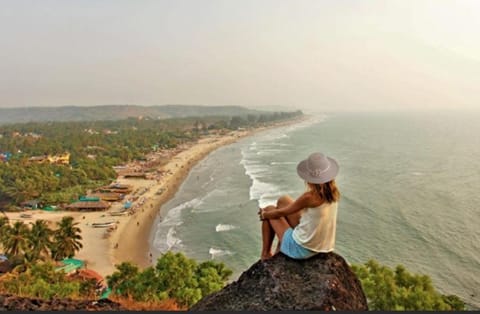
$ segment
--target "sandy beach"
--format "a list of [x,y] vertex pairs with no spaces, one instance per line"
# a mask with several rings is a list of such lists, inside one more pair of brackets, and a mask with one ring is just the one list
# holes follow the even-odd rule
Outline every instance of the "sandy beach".
[[[172,198],[180,185],[187,176],[191,168],[211,152],[220,147],[234,142],[241,138],[266,129],[266,128],[258,128],[253,130],[243,130],[233,131],[223,135],[209,135],[193,143],[185,144],[169,153],[168,160],[157,169],[158,176],[154,178],[126,178],[118,176],[116,183],[132,185],[133,191],[125,198],[130,199],[135,198],[131,206],[131,214],[119,216],[112,216],[111,213],[120,211],[123,207],[125,201],[114,202],[108,210],[99,212],[54,211],[31,210],[20,213],[8,213],[9,218],[14,221],[20,219],[28,223],[38,219],[48,220],[53,226],[65,216],[73,216],[81,230],[83,248],[74,257],[86,261],[87,267],[96,271],[103,276],[111,275],[115,270],[115,265],[125,262],[132,262],[141,267],[151,266],[151,259],[149,255],[149,238],[153,223],[161,208],[162,204]],[[108,232],[106,228],[94,228],[91,223],[116,222],[115,229]],[[287,124],[299,123],[298,119],[272,125],[267,128],[281,127]],[[31,214],[32,218],[23,218],[19,216],[26,213]]]
[[[153,223],[157,214],[159,213],[161,206],[173,196],[193,166],[211,152],[217,148],[235,141],[242,137],[246,136],[249,132],[232,132],[231,134],[219,137],[209,137],[201,140],[175,155],[167,164],[160,168],[166,174],[164,178],[158,182],[140,179],[124,179],[120,182],[133,185],[138,188],[144,187],[148,188],[142,196],[145,201],[132,217],[121,217],[118,227],[110,239],[109,256],[112,266],[123,261],[130,261],[142,267],[150,265],[149,246],[149,237]],[[156,192],[164,188],[164,192],[157,196]],[[115,249],[117,242],[119,246]]]

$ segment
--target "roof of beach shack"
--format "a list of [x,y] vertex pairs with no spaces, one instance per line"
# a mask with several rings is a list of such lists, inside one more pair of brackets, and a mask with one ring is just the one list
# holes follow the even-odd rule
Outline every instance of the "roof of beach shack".
[[94,197],[92,196],[98,196],[101,200],[108,201],[114,201],[123,199],[124,195],[125,194],[120,193],[108,192],[103,192],[99,193],[95,193],[90,196]]
[[62,265],[59,265],[61,266],[55,268],[55,270],[56,272],[63,271],[68,274],[69,273],[71,273],[76,270],[79,269],[84,266],[84,262],[81,260],[70,258],[66,258],[62,260]]
[[35,200],[27,200],[21,203],[22,206],[36,206],[38,205],[40,201],[37,199],[33,199]]
[[98,282],[101,283],[105,283],[105,278],[95,271],[91,269],[79,269],[77,272],[77,276],[83,279],[93,279]]
[[110,203],[103,201],[80,201],[71,204],[65,207],[72,209],[105,209],[110,207]]
[[108,186],[107,187],[107,188],[114,189],[132,189],[133,187],[132,185],[126,184],[116,183],[114,183]]

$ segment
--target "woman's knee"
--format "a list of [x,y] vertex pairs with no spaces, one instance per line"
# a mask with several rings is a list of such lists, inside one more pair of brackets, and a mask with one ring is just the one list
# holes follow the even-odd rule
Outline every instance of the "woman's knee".
[[265,211],[265,212],[270,211],[277,209],[275,206],[271,205],[268,206],[262,209]]
[[282,195],[277,201],[277,208],[285,207],[294,202],[294,200],[288,195]]

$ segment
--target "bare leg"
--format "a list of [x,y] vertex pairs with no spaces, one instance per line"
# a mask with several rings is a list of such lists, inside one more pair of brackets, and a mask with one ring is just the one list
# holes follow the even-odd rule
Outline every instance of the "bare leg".
[[[298,225],[302,212],[302,211],[285,216],[291,228],[293,228]],[[294,201],[290,196],[286,195],[283,195],[285,196],[280,197],[277,202],[277,208],[279,208],[287,206],[291,203],[295,202]]]
[[263,222],[262,220],[262,245],[261,260],[265,260],[271,258],[272,256],[271,249],[273,242],[275,234],[274,230],[273,229],[268,220],[264,220]]
[[277,236],[278,241],[277,246],[275,253],[276,255],[280,250],[281,244],[285,231],[290,227],[286,218],[284,217],[279,217],[281,218],[273,219],[269,220],[269,222]]
[[294,198],[293,200],[289,195],[282,195],[277,201],[277,208],[285,207],[294,202]]
[[277,247],[276,247],[274,255],[278,254],[280,251],[281,246],[281,242],[280,239],[277,243]]
[[[262,243],[261,260],[265,260],[271,258],[272,256],[271,250],[273,242],[275,235],[275,233],[270,223],[270,220],[266,220],[262,221],[262,228],[261,226],[262,234]],[[276,208],[272,206],[268,206],[263,210],[268,211]]]
[[[301,211],[285,216],[286,221],[291,228],[294,228],[299,223],[301,215]],[[287,195],[285,195],[280,197],[277,201],[277,208],[285,207],[294,202],[294,199]],[[281,241],[278,241],[277,246],[275,253],[276,254],[280,251]]]
[[[275,253],[276,254],[280,251],[281,243],[283,236],[284,232],[289,228],[294,228],[299,222],[301,215],[301,211],[296,213],[289,215],[285,217],[281,217],[276,219],[269,219],[262,222],[262,252],[261,259],[264,260],[269,258],[272,256],[271,251],[271,247],[273,243],[274,236],[277,235],[278,240],[277,247]],[[286,195],[279,198],[277,202],[277,207],[269,206],[263,210],[267,211],[287,206],[294,201],[290,196]]]

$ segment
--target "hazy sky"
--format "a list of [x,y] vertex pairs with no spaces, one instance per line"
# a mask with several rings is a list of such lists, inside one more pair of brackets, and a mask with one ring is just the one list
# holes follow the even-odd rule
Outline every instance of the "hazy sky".
[[308,0],[191,0],[142,0],[0,0],[0,107],[80,105],[125,104],[153,105],[158,104],[193,104],[261,106],[283,106],[289,108],[311,108],[339,110],[394,109],[480,108],[480,1],[411,0],[386,1]]

